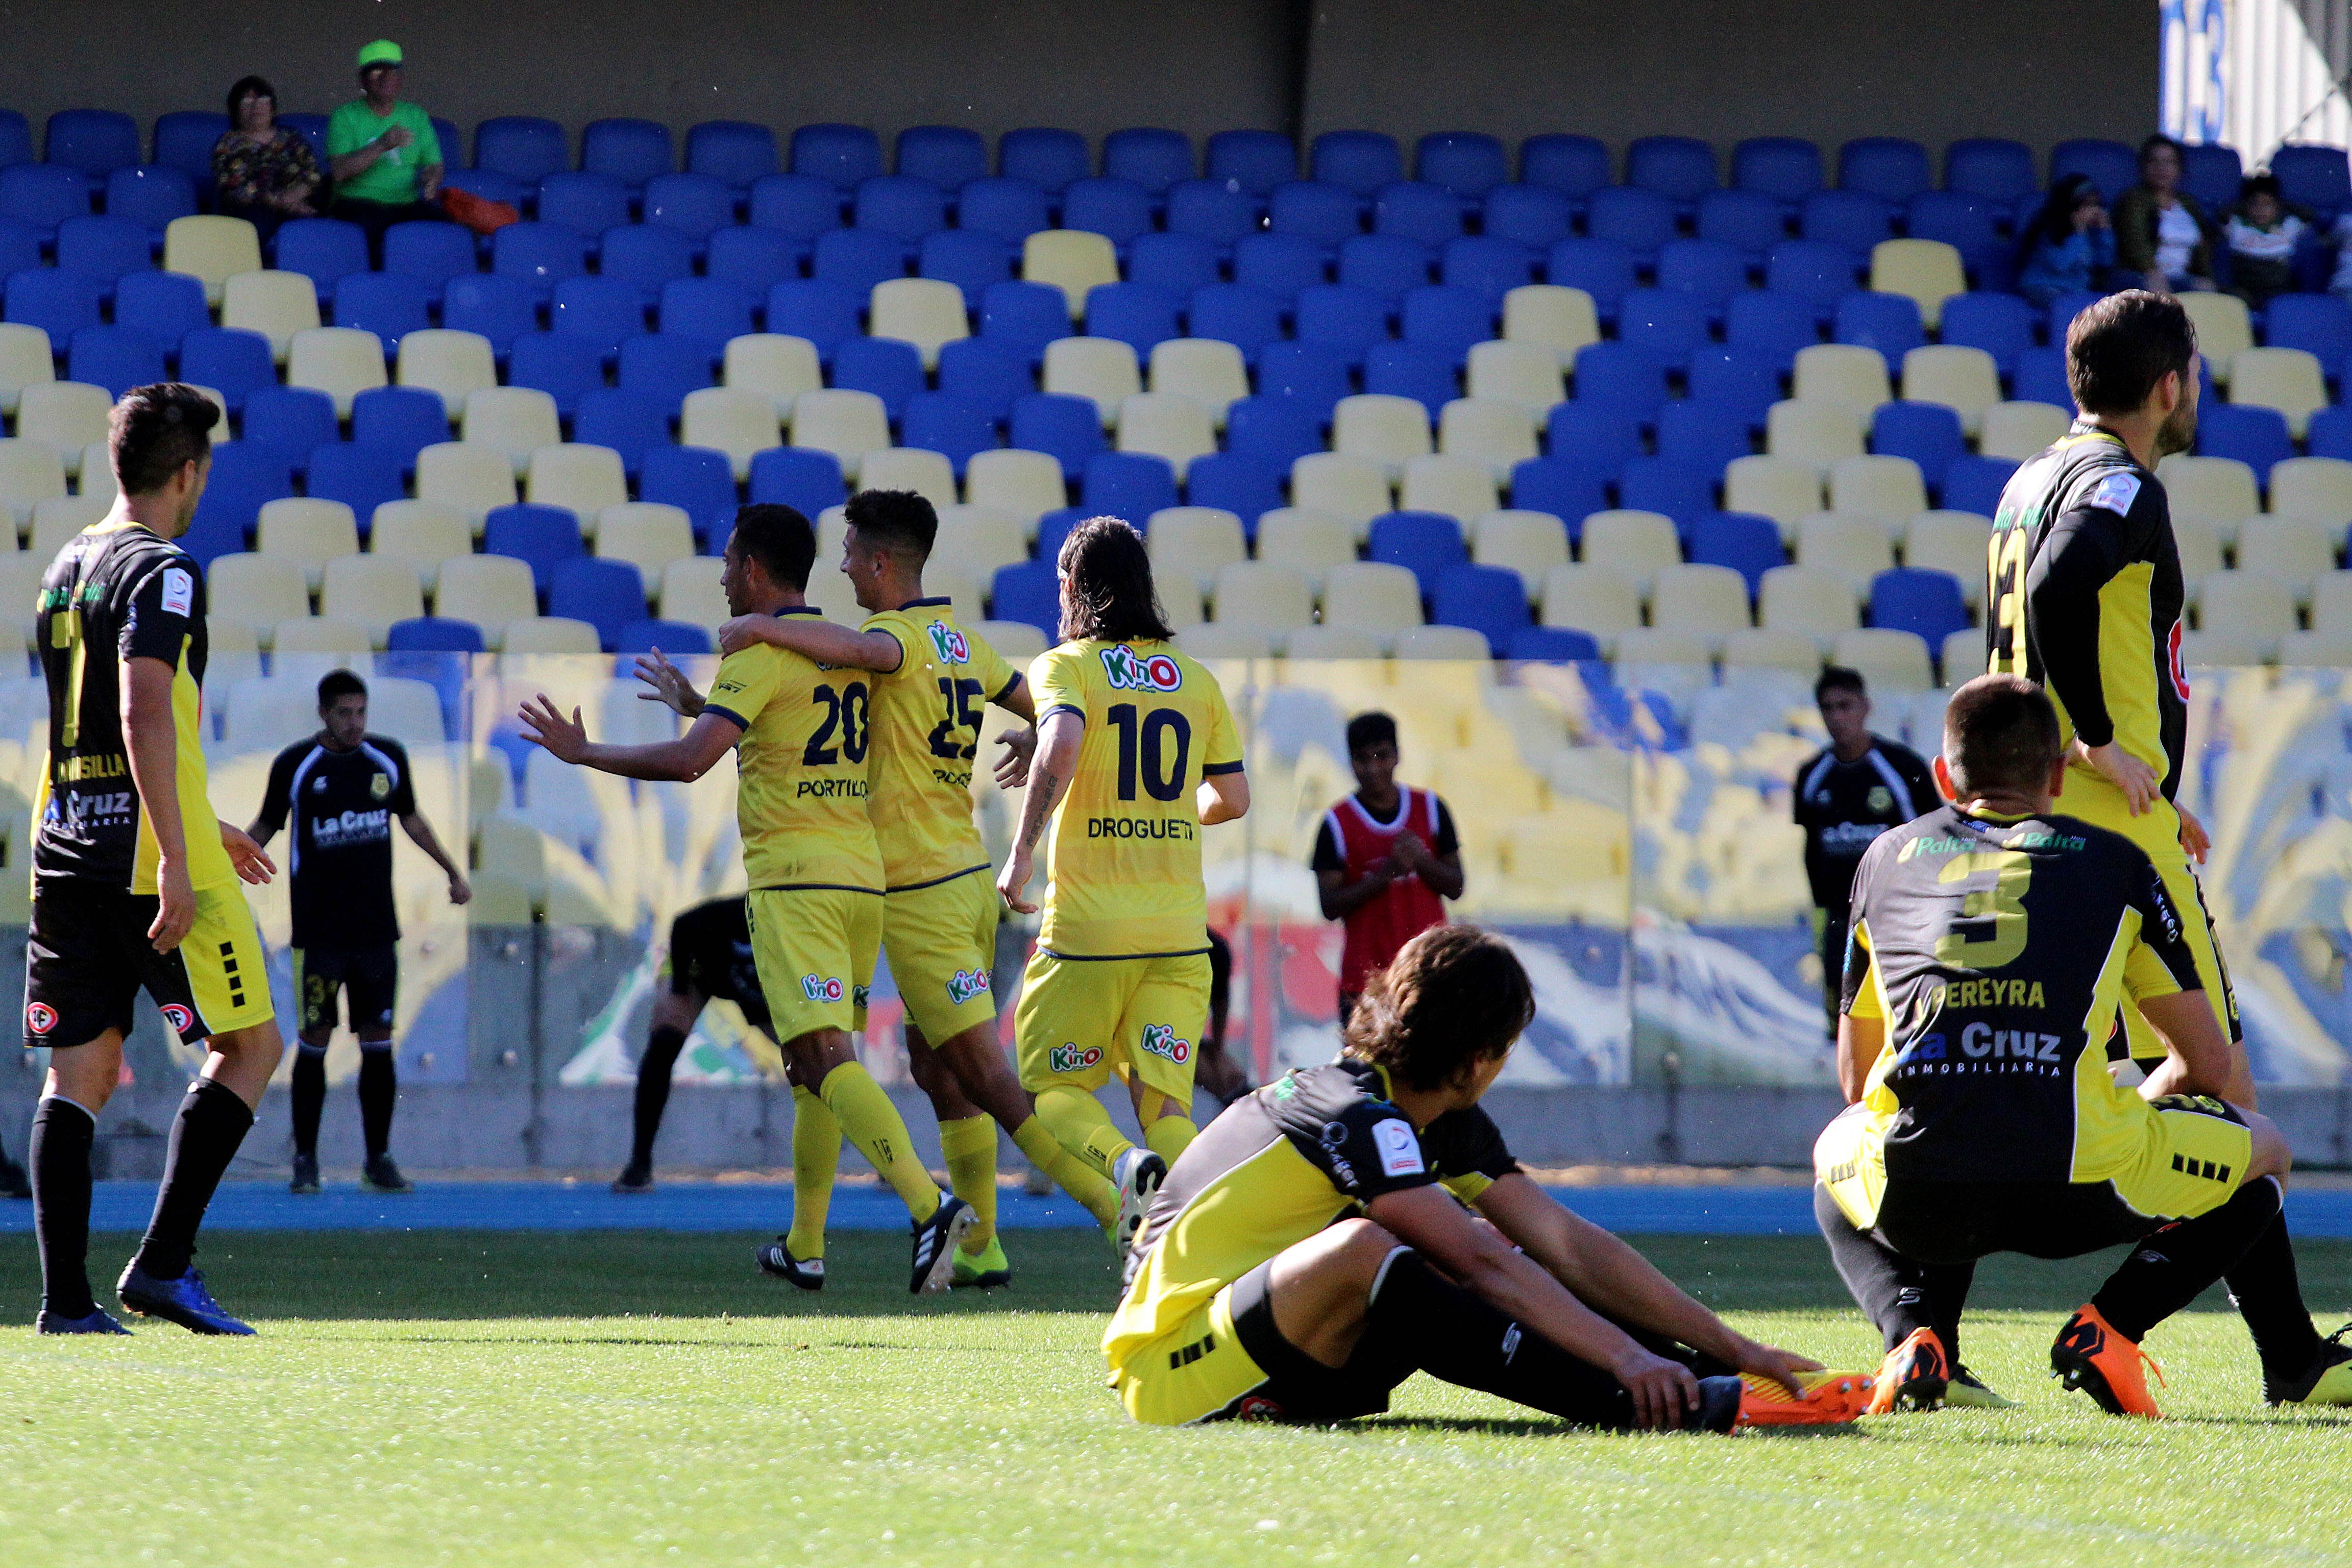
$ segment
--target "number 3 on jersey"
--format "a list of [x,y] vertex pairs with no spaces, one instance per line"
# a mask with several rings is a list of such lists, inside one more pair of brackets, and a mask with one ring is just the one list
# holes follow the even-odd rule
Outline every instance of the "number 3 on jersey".
[[[803,757],[803,766],[833,765],[844,756],[852,763],[864,763],[870,737],[868,688],[863,681],[850,683],[837,691],[830,685],[820,684],[812,690],[812,701],[826,710],[822,722],[807,742]],[[837,731],[839,735],[839,749],[833,744]]]
[[1991,596],[1987,623],[1993,628],[1993,646],[1990,665],[1992,671],[2030,675],[2030,654],[2025,637],[2025,582],[2030,530],[2022,522],[1993,532],[1988,545],[1988,558]]

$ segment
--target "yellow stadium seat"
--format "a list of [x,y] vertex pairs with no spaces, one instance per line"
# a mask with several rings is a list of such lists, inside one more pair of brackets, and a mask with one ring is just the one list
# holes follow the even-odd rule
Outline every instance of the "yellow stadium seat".
[[2277,513],[2310,518],[2339,524],[2352,521],[2352,461],[2329,458],[2297,458],[2280,461],[2273,467],[2269,480],[2269,510]]
[[2184,633],[2181,641],[2181,663],[2189,668],[2252,668],[2265,664],[2280,646],[2246,634],[2230,631],[2192,631]]
[[25,323],[0,323],[0,413],[15,416],[22,391],[27,386],[55,380],[54,358],[47,334],[42,328]]
[[2249,465],[2232,458],[2177,454],[2160,459],[2157,475],[2165,487],[2169,511],[2176,521],[2184,517],[2199,517],[2221,529],[2223,539],[2232,538],[2244,519],[2262,510],[2254,473]]
[[1995,403],[1984,411],[1979,433],[1978,447],[1982,454],[2023,461],[2034,457],[2063,437],[2071,423],[2071,412],[2042,402],[2013,400]]
[[593,656],[600,651],[596,629],[593,624],[569,616],[518,616],[508,623],[501,645],[503,669],[507,659],[533,656]]
[[224,327],[257,331],[270,341],[273,356],[280,365],[286,364],[295,334],[321,326],[315,285],[308,276],[296,272],[257,269],[233,275],[225,281],[219,321]]
[[1637,584],[1622,572],[1605,565],[1589,563],[1554,567],[1545,574],[1540,585],[1541,625],[1579,629],[1594,637],[1607,651],[1618,635],[1640,626],[1641,600]]
[[1283,638],[1283,656],[1289,658],[1328,660],[1368,661],[1384,658],[1383,641],[1372,633],[1358,627],[1320,624],[1295,628]]
[[231,276],[260,270],[264,265],[256,227],[247,219],[203,214],[173,219],[165,228],[163,269],[194,276],[204,284],[207,303],[216,308],[222,305],[226,282]]
[[220,694],[243,680],[261,679],[259,643],[250,625],[207,615],[208,656],[205,683],[208,709],[217,709]]
[[1330,568],[1356,560],[1356,531],[1344,518],[1298,506],[1271,510],[1260,516],[1256,532],[1256,556],[1260,562],[1292,569],[1303,574],[1312,591],[1319,595]]
[[1556,285],[1525,284],[1508,290],[1503,300],[1503,339],[1549,350],[1562,368],[1571,365],[1577,351],[1601,339],[1595,301],[1583,289]]
[[1047,343],[1044,356],[1042,389],[1049,394],[1084,397],[1096,404],[1105,431],[1114,428],[1120,401],[1143,390],[1135,348],[1119,339],[1072,336]]
[[289,673],[289,655],[327,656],[305,664],[314,665],[319,675],[339,665],[348,668],[372,651],[367,629],[349,621],[306,616],[281,621],[274,630],[272,643],[274,669],[282,678]]
[[1945,686],[1955,686],[1985,671],[1988,663],[1984,631],[1977,626],[1954,631],[1946,637],[1940,653],[1939,664]]
[[1988,546],[1991,533],[1989,521],[1978,514],[1951,510],[1921,511],[1907,521],[1904,544],[1904,559],[1906,566],[1948,572],[1958,581],[1964,599],[1972,611],[1981,610],[1986,584]]
[[1151,393],[1184,395],[1206,406],[1216,427],[1223,430],[1230,405],[1251,395],[1247,370],[1238,346],[1222,340],[1184,338],[1163,341],[1152,349],[1150,363]]
[[1216,621],[1281,632],[1313,623],[1312,586],[1304,574],[1289,565],[1261,561],[1230,563],[1216,572],[1212,590]]
[[2279,664],[2290,668],[2340,669],[2352,668],[2352,634],[2337,631],[2299,630],[2282,637],[2279,652]]
[[2233,362],[2229,394],[2231,403],[2273,408],[2284,415],[2290,433],[2298,442],[2305,437],[2312,414],[2329,405],[2323,371],[2317,357],[2306,351],[2285,347],[2261,347],[2240,350]]
[[970,336],[970,325],[961,289],[955,284],[929,278],[887,279],[874,285],[869,297],[869,335],[910,342],[919,350],[926,370],[936,369],[942,345]]
[[1551,406],[1564,399],[1565,390],[1559,353],[1545,344],[1506,339],[1473,344],[1467,355],[1466,389],[1471,399],[1514,404],[1526,411],[1532,421],[1542,421]]
[[[1695,670],[1711,665],[1720,646],[1737,632],[1706,634],[1677,629],[1649,626],[1630,629],[1618,635],[1612,658],[1618,665],[1645,667],[1645,671],[1654,671],[1662,667],[1690,667]],[[1664,683],[1646,675],[1638,684],[1657,685]]]
[[1839,461],[1864,455],[1864,414],[1843,402],[1789,400],[1774,404],[1768,413],[1766,452],[1769,456],[1810,463],[1823,473]]
[[327,561],[357,553],[360,547],[355,517],[347,503],[316,498],[285,498],[265,503],[258,510],[256,553],[292,562],[304,572],[307,588],[316,591]]
[[2352,571],[2339,571],[2322,576],[2315,582],[2310,605],[2310,624],[2315,630],[2352,635]]
[[1517,464],[1538,456],[1535,416],[1522,405],[1507,401],[1462,398],[1449,401],[1441,411],[1438,450],[1447,455],[1486,463],[1499,482],[1508,479]]
[[[767,392],[722,387],[699,389],[687,395],[682,403],[680,442],[684,445],[710,447],[727,454],[737,480],[748,479],[751,458],[755,453],[782,444],[776,402]],[[803,397],[820,395],[814,392],[799,395]]]
[[1495,472],[1487,463],[1458,456],[1434,455],[1409,459],[1403,466],[1400,503],[1402,510],[1439,512],[1465,521],[1497,509],[1499,500]]
[[682,509],[668,504],[625,501],[605,506],[597,516],[594,537],[594,553],[603,558],[625,560],[637,566],[647,584],[657,584],[669,563],[696,553],[690,518]]
[[409,331],[400,339],[397,353],[397,381],[400,385],[433,391],[441,396],[446,410],[453,414],[462,409],[470,394],[499,384],[493,345],[481,333],[448,329],[425,329]]
[[720,584],[720,563],[718,558],[696,555],[671,562],[662,572],[657,602],[661,618],[698,624],[713,630],[731,617]]
[[1910,350],[1903,359],[1903,395],[1906,400],[1943,405],[1958,412],[1964,432],[1972,437],[1980,431],[1985,411],[2002,400],[1999,372],[1990,353],[1979,348],[1955,344],[1928,344]]
[[1218,450],[1211,411],[1203,405],[1182,395],[1150,393],[1129,395],[1119,402],[1117,423],[1117,450],[1160,457],[1170,462],[1180,483],[1183,482],[1192,460]]
[[509,625],[535,618],[537,607],[531,567],[521,560],[505,555],[456,555],[442,563],[436,576],[434,613],[442,617],[471,621],[481,629],[487,646],[494,650],[503,648]]
[[1168,625],[1174,630],[1202,622],[1207,618],[1202,595],[1193,581],[1181,578],[1173,581],[1156,584]]
[[1857,597],[1867,594],[1872,578],[1894,565],[1892,547],[1885,521],[1876,516],[1833,511],[1811,513],[1799,523],[1795,551],[1796,564],[1842,577]]
[[2288,583],[2263,572],[2219,572],[2203,578],[2198,604],[2198,626],[2201,631],[2219,632],[2252,640],[2266,659],[2274,654],[2280,638],[2297,628],[2294,592]]
[[1793,398],[1800,401],[1842,403],[1853,408],[1861,419],[1867,420],[1877,406],[1893,397],[1886,359],[1878,350],[1865,345],[1825,343],[1810,345],[1799,351],[1794,361]]
[[991,581],[996,569],[1028,558],[1027,530],[1015,515],[992,508],[967,505],[938,507],[939,530],[931,559],[943,569],[958,570],[980,584]]
[[1823,486],[1822,469],[1813,463],[1782,457],[1759,455],[1734,458],[1725,469],[1725,510],[1770,517],[1780,525],[1784,540],[1792,538],[1800,520],[1823,507]]
[[476,528],[467,510],[443,500],[404,500],[381,503],[373,514],[369,543],[372,555],[398,559],[413,570],[421,584],[432,582],[442,560],[471,551]]
[[1518,572],[1532,596],[1550,570],[1570,561],[1568,534],[1562,521],[1552,514],[1532,510],[1494,510],[1474,518],[1469,528],[1473,562],[1477,564],[1501,566]]
[[362,627],[373,645],[382,647],[392,624],[424,615],[420,579],[408,558],[375,552],[368,555],[346,555],[326,563],[322,572],[320,607],[323,616]]
[[1082,314],[1088,291],[1095,286],[1119,282],[1117,256],[1110,240],[1101,234],[1080,230],[1049,230],[1031,234],[1024,242],[1021,274],[1024,280],[1053,285],[1062,290],[1071,321],[1076,321]]
[[89,443],[82,450],[77,474],[76,493],[82,498],[101,499],[110,503],[119,492],[108,443],[101,440]]
[[943,454],[921,448],[887,447],[865,454],[860,462],[858,481],[860,489],[913,490],[940,509],[958,504],[952,464]]
[[1846,458],[1832,467],[1829,486],[1830,510],[1844,512],[1873,514],[1892,519],[1905,518],[1927,508],[1927,489],[1916,463],[1908,458],[1879,455]]
[[[847,389],[830,389],[803,394],[793,404],[791,426],[792,445],[831,452],[853,478],[865,454],[887,448],[891,444],[887,411],[881,399],[872,393]],[[690,395],[688,401],[709,395],[708,391]]]
[[1471,628],[1448,625],[1428,625],[1406,629],[1397,635],[1391,657],[1402,660],[1488,663],[1496,655],[1484,633]]
[[1682,564],[1679,537],[1674,521],[1661,513],[1634,510],[1616,510],[1591,514],[1582,522],[1580,559],[1588,564],[1612,569],[1626,579],[1645,597],[1650,595],[1659,575]]
[[1711,564],[1680,564],[1660,572],[1651,595],[1651,625],[1661,630],[1683,632],[1709,638],[1752,626],[1746,580],[1735,569]]
[[1192,658],[1207,661],[1274,658],[1275,645],[1273,635],[1265,627],[1250,624],[1215,620],[1183,628],[1176,636],[1177,646]]
[[1057,460],[1047,454],[1016,448],[980,451],[968,460],[965,478],[965,497],[969,503],[1006,512],[1021,520],[1033,536],[1041,515],[1068,504],[1067,486]]
[[1883,241],[1873,247],[1870,282],[1872,290],[1906,295],[1917,302],[1923,324],[1932,332],[1939,328],[1943,301],[1968,289],[1961,256],[1954,246],[1932,239],[1900,238]]
[[[29,552],[47,563],[74,536],[104,518],[111,507],[111,498],[95,495],[51,496],[36,501],[32,508]],[[0,507],[8,504],[5,497],[0,495]]]
[[1028,663],[1046,649],[1047,644],[1044,632],[1028,623],[988,620],[968,624],[988,645],[1019,669],[1025,669]]
[[518,480],[526,473],[534,452],[562,443],[558,408],[552,395],[537,388],[504,386],[479,390],[467,395],[459,422],[460,439],[468,445],[498,450],[508,456]]
[[2221,529],[2207,518],[2193,514],[2176,514],[2172,519],[2176,547],[2189,596],[2193,601],[2204,578],[2222,571],[2222,537]]
[[507,452],[458,440],[425,447],[417,456],[415,473],[415,499],[443,503],[463,513],[478,533],[489,510],[517,501],[515,468]]
[[1726,634],[1721,656],[1727,684],[1735,669],[1790,671],[1811,682],[1822,668],[1822,647],[1815,637],[1799,631],[1777,629],[1769,625],[1771,611],[1771,574],[1768,574],[1764,585],[1767,627]]
[[1852,578],[1841,572],[1801,564],[1773,568],[1763,574],[1759,588],[1759,622],[1764,630],[1797,634],[1814,640],[1819,653],[1839,634],[1858,627],[1857,594]]
[[2286,584],[2299,603],[2307,602],[2315,580],[2338,569],[2338,554],[2344,540],[2345,527],[2311,519],[2275,515],[2265,515],[2247,520],[2239,535],[2236,550],[2237,571],[2268,575]]
[[1918,634],[1889,628],[1865,628],[1840,634],[1832,648],[1831,662],[1858,670],[1873,690],[1916,692],[1931,689],[1934,683],[1927,644]]
[[234,552],[216,557],[206,571],[207,602],[211,615],[251,626],[264,647],[268,647],[278,622],[310,616],[311,611],[304,569],[296,562],[256,553]]
[[816,346],[807,339],[787,334],[760,333],[740,335],[727,342],[720,381],[727,389],[761,395],[771,399],[779,424],[789,413],[793,401],[803,393],[820,389],[824,385]]
[[37,504],[41,501],[67,495],[62,454],[47,441],[20,437],[0,438],[0,503],[8,506],[17,526],[29,520]]
[[1406,459],[1433,451],[1427,410],[1417,400],[1393,395],[1361,394],[1341,399],[1334,410],[1332,450],[1338,454],[1363,458],[1379,465],[1392,482]]
[[2197,330],[2198,345],[2218,386],[2229,387],[2237,353],[2254,346],[2249,310],[2243,300],[2232,295],[2216,291],[2184,290],[2177,297]]
[[1294,461],[1291,471],[1291,494],[1294,506],[1326,512],[1345,519],[1354,530],[1359,543],[1367,536],[1370,520],[1392,509],[1392,493],[1386,466],[1372,458],[1333,451],[1304,455]]
[[1241,518],[1227,509],[1186,506],[1160,510],[1150,517],[1146,534],[1155,581],[1163,584],[1172,579],[1189,578],[1201,593],[1211,592],[1223,568],[1248,561]]
[[1326,625],[1355,627],[1381,640],[1384,647],[1401,631],[1423,623],[1421,598],[1414,574],[1404,567],[1360,561],[1334,567],[1327,578],[1322,616]]
[[627,485],[621,455],[612,448],[591,444],[565,443],[538,448],[529,456],[524,493],[530,502],[566,508],[573,511],[590,540],[593,538],[599,514],[606,509],[627,501]]
[[105,444],[113,400],[104,388],[85,383],[56,381],[25,387],[20,398],[15,430],[17,437],[42,440],[56,448],[66,476],[79,476],[85,468],[88,447]]

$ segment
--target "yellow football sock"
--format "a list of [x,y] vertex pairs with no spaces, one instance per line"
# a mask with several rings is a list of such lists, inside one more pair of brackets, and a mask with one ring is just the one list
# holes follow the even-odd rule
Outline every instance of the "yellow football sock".
[[1110,1225],[1118,1215],[1118,1199],[1113,1186],[1063,1147],[1038,1115],[1034,1114],[1011,1134],[1017,1147],[1029,1161],[1085,1207],[1102,1225]]
[[937,1211],[940,1195],[936,1182],[913,1154],[908,1130],[895,1106],[861,1064],[852,1061],[835,1068],[827,1074],[819,1091],[847,1138],[905,1203],[916,1223],[927,1223]]
[[1105,1179],[1110,1180],[1117,1160],[1134,1145],[1117,1130],[1106,1110],[1093,1095],[1066,1087],[1049,1088],[1037,1095],[1035,1111],[1063,1147]]
[[998,1209],[997,1167],[998,1134],[992,1117],[982,1115],[940,1122],[943,1159],[954,1194],[970,1205],[977,1217],[961,1247],[965,1253],[976,1255],[985,1250],[995,1236]]
[[803,1260],[823,1258],[829,1202],[836,1176],[842,1138],[840,1124],[825,1101],[807,1089],[797,1085],[793,1087],[793,1168],[794,1196],[792,1226],[784,1245],[793,1257]]
[[1144,1130],[1146,1145],[1171,1166],[1197,1135],[1198,1128],[1187,1116],[1170,1114],[1153,1120]]

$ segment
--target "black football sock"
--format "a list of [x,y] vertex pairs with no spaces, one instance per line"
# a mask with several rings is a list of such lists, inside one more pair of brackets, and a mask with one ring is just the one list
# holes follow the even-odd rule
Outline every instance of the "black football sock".
[[638,1067],[635,1100],[635,1123],[632,1164],[650,1168],[654,1145],[670,1091],[673,1068],[686,1039],[683,1031],[662,1026],[652,1030]]
[[2264,1230],[2277,1224],[2282,1199],[2278,1184],[2263,1177],[2244,1184],[2225,1205],[2195,1218],[2172,1223],[2147,1235],[2095,1295],[2091,1303],[2115,1330],[2134,1342],[2141,1342],[2155,1325],[2180,1310],[2240,1263]]
[[1370,1301],[1366,1348],[1375,1361],[1418,1368],[1449,1383],[1486,1392],[1579,1424],[1612,1428],[1630,1427],[1635,1415],[1631,1396],[1608,1371],[1580,1360],[1482,1300],[1441,1277],[1414,1250],[1400,1247],[1386,1262]]
[[94,1117],[78,1103],[52,1094],[41,1100],[33,1121],[28,1153],[34,1195],[36,1232],[43,1275],[43,1308],[64,1320],[86,1317],[97,1310],[87,1278],[87,1255],[92,1190],[91,1155],[95,1131]]
[[325,1067],[326,1047],[298,1043],[290,1075],[290,1108],[295,1151],[299,1154],[315,1156],[326,1090]]
[[396,1070],[393,1044],[389,1041],[361,1043],[357,1091],[367,1157],[372,1160],[386,1153],[396,1097]]
[[135,1259],[141,1268],[154,1279],[177,1279],[186,1272],[193,1257],[195,1236],[219,1181],[253,1123],[253,1113],[237,1094],[211,1079],[196,1079],[181,1104],[170,1135],[166,1170],[151,1222]]
[[1975,1261],[1958,1264],[1921,1265],[1921,1273],[1933,1327],[1943,1345],[1947,1358],[1955,1368],[1960,1363],[1959,1330],[1966,1301],[1972,1285]]
[[[1921,1328],[1940,1330],[1930,1279],[1934,1271],[1896,1253],[1853,1226],[1822,1184],[1813,1187],[1816,1221],[1829,1247],[1835,1268],[1854,1300],[1882,1333],[1886,1350],[1892,1350]],[[1951,1315],[1957,1320],[1957,1302]]]
[[2283,1214],[2260,1232],[2252,1246],[2223,1276],[2230,1296],[2252,1334],[2267,1379],[2274,1382],[2300,1378],[2309,1368],[2321,1345],[2303,1297],[2292,1244]]

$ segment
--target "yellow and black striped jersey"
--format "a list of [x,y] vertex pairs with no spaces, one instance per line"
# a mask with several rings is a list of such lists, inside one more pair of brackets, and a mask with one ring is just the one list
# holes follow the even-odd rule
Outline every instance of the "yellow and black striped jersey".
[[982,639],[958,623],[949,598],[922,598],[868,617],[860,630],[889,636],[902,650],[898,668],[873,676],[873,747],[871,814],[888,889],[905,890],[989,867],[989,858],[974,820],[971,788],[983,710],[987,702],[1007,696],[1023,678]]

